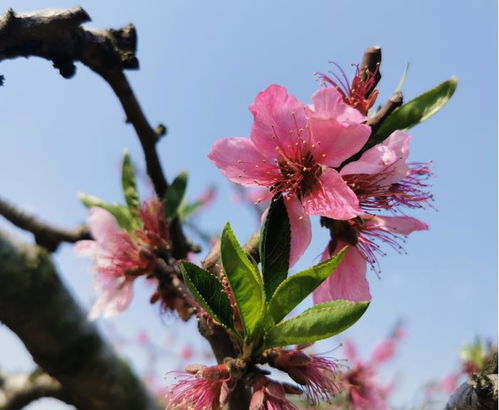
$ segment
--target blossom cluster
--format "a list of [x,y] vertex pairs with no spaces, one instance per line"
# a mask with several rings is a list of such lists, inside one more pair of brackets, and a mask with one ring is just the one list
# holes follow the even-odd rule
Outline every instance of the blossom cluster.
[[[312,233],[309,214],[321,216],[321,223],[330,230],[331,238],[323,254],[323,260],[337,254],[344,246],[349,245],[342,262],[333,275],[314,294],[315,303],[339,299],[358,301],[370,300],[371,296],[366,278],[367,264],[377,268],[377,256],[383,254],[380,245],[384,243],[400,251],[403,237],[415,231],[429,229],[425,223],[403,214],[393,215],[404,208],[423,207],[431,199],[425,180],[430,175],[429,164],[408,162],[410,137],[405,131],[396,130],[383,141],[369,149],[365,149],[371,135],[367,114],[377,95],[373,72],[364,79],[357,70],[351,86],[341,85],[323,75],[325,86],[312,95],[312,104],[305,104],[289,94],[283,86],[272,85],[257,95],[255,101],[249,108],[253,115],[253,123],[249,138],[235,137],[216,141],[208,157],[230,181],[244,186],[266,188],[266,193],[260,196],[260,201],[268,200],[278,194],[284,197],[290,222],[291,238],[290,266],[299,259],[310,243]],[[378,211],[389,211],[392,215],[381,215]]]

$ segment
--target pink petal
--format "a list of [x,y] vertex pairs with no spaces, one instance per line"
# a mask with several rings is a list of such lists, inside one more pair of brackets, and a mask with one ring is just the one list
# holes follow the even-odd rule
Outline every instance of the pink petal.
[[384,142],[375,146],[364,153],[359,160],[348,164],[341,170],[341,175],[360,174],[372,174],[383,173],[387,175],[380,181],[387,185],[398,182],[409,174],[409,169],[407,165],[407,161],[409,153],[409,146],[411,137],[403,131],[397,130],[390,135]]
[[330,168],[326,168],[311,192],[302,200],[302,204],[307,214],[325,216],[333,219],[342,220],[350,219],[356,216],[360,213],[359,204],[357,197],[353,191],[349,188],[338,172]]
[[358,110],[345,103],[341,94],[335,87],[326,87],[318,90],[312,97],[312,106],[307,107],[306,113],[308,118],[315,117],[317,118],[328,119],[334,118],[341,122],[352,123],[363,123],[367,118],[361,114]]
[[[371,300],[368,283],[366,279],[366,275],[367,263],[365,259],[356,247],[349,247],[347,250],[343,259],[332,275],[313,293],[313,299],[315,304],[326,302],[332,300],[367,301]],[[336,249],[341,249],[347,244],[339,241]]]
[[354,344],[350,339],[347,339],[343,341],[343,351],[346,358],[348,360],[353,363],[353,362],[357,361],[358,357],[357,350]]
[[264,405],[264,397],[265,397],[263,389],[260,389],[253,393],[250,403],[249,408],[249,410],[262,410]]
[[93,257],[96,255],[98,246],[96,241],[92,240],[80,240],[75,243],[74,248],[73,248],[76,255],[80,257]]
[[116,233],[122,231],[113,215],[104,209],[97,207],[93,207],[89,210],[88,219],[88,223],[92,237],[100,244],[104,244],[106,242]]
[[247,186],[269,186],[273,184],[278,173],[278,169],[267,161],[259,152],[251,140],[244,138],[235,137],[218,140],[213,144],[212,151],[208,154],[208,158],[214,163],[229,180],[236,183]]
[[378,229],[397,234],[407,235],[415,231],[428,230],[428,225],[421,221],[415,218],[403,216],[374,216],[365,221],[365,227],[371,229]]
[[251,139],[259,152],[265,157],[270,160],[277,157],[276,146],[286,154],[294,149],[298,136],[303,134],[306,127],[306,122],[304,110],[304,104],[297,100],[295,97],[288,95],[286,88],[274,84],[258,94],[254,102],[249,108],[253,114],[254,120],[251,132]]
[[291,268],[300,258],[308,247],[310,243],[312,235],[310,218],[305,212],[299,201],[293,198],[291,199],[285,199],[285,203],[288,214],[290,225],[291,240],[290,259],[289,264]]
[[395,352],[396,344],[394,339],[387,339],[382,341],[379,345],[376,346],[372,354],[371,360],[375,363],[378,364],[385,362],[394,356]]
[[337,167],[347,159],[354,155],[364,146],[367,141],[371,131],[370,127],[366,125],[354,123],[350,124],[345,124],[337,121],[337,119],[330,119],[310,118],[309,124],[312,134],[312,140],[315,147],[313,151],[315,159],[320,163],[333,167]]
[[371,132],[371,128],[363,123],[366,119],[359,111],[344,103],[343,98],[337,90],[332,88],[323,88],[316,92],[312,98],[313,106],[307,107],[306,113],[309,120],[309,124],[311,131],[314,148],[314,156],[318,162],[334,167],[337,167],[344,161],[356,153],[365,145]]
[[133,282],[123,277],[120,277],[108,282],[104,288],[103,288],[101,293],[91,309],[88,316],[89,320],[95,320],[98,316],[109,317],[121,312],[125,310],[130,303],[132,298]]
[[442,379],[439,383],[440,387],[445,393],[450,394],[454,393],[458,386],[458,381],[460,377],[460,373],[451,373]]

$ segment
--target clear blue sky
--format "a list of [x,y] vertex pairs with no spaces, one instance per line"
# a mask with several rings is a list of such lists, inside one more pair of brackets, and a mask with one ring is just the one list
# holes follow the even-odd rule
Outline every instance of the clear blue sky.
[[[381,281],[371,272],[373,303],[365,317],[346,333],[357,340],[366,353],[400,316],[406,320],[408,335],[397,358],[384,373],[400,377],[396,403],[411,403],[418,386],[455,368],[458,348],[476,335],[497,338],[497,22],[496,1],[455,2],[439,0],[400,1],[396,0],[287,2],[283,0],[230,1],[152,0],[147,2],[110,0],[99,2],[80,0],[96,27],[119,27],[131,21],[138,27],[140,70],[127,73],[151,123],[164,122],[170,131],[158,148],[169,178],[185,168],[190,171],[189,197],[193,197],[209,183],[219,185],[218,201],[204,216],[200,224],[207,229],[216,231],[229,219],[242,241],[254,230],[254,216],[230,202],[231,188],[205,156],[217,138],[248,135],[252,119],[247,109],[257,93],[272,83],[279,83],[305,102],[319,85],[313,80],[314,71],[326,71],[330,59],[348,69],[361,58],[364,47],[382,45],[383,57],[380,103],[385,100],[396,86],[406,64],[411,64],[404,91],[407,100],[456,74],[460,84],[450,104],[436,116],[412,130],[411,161],[434,160],[433,190],[437,210],[416,213],[431,226],[430,231],[414,234],[407,243],[408,256],[391,252],[381,262]],[[124,123],[123,110],[105,82],[81,65],[75,78],[65,81],[45,60],[25,59],[0,64],[6,83],[0,90],[0,194],[49,220],[69,227],[83,220],[86,214],[76,197],[78,190],[119,202],[119,162],[123,148],[129,148],[138,166],[143,167],[142,156],[132,128]],[[139,292],[130,310],[112,321],[126,335],[145,328],[161,344],[170,328],[183,329],[172,317],[160,320],[146,302],[147,292]],[[75,259],[68,245],[56,257],[64,278],[83,303],[89,306],[92,296],[87,262]],[[0,329],[0,367],[25,370],[31,365],[17,341],[6,329]],[[23,12],[44,7],[74,7],[72,0],[18,0],[3,5]],[[317,230],[312,246],[297,268],[310,264],[324,246],[327,233]],[[140,365],[140,355],[131,353],[131,360]],[[185,340],[195,339],[189,329]],[[326,343],[332,348],[340,339]]]

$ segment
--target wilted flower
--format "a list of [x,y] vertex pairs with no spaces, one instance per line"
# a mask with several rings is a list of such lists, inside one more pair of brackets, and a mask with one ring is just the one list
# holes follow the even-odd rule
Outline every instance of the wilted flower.
[[167,403],[166,410],[219,410],[223,408],[227,402],[231,387],[231,374],[229,368],[225,365],[221,364],[212,367],[194,365],[186,367],[186,372],[177,376],[177,383],[169,388],[166,395]]
[[229,138],[216,141],[208,156],[229,180],[245,186],[267,187],[269,198],[277,193],[284,196],[291,227],[291,247],[290,264],[294,263],[302,254],[310,242],[311,234],[309,215],[318,215],[340,220],[349,219],[356,216],[360,211],[357,197],[335,169],[364,146],[370,133],[370,128],[362,123],[367,119],[361,113],[344,102],[341,94],[334,88],[325,88],[318,91],[312,97],[312,105],[306,106],[288,94],[284,87],[273,85],[258,94],[250,109],[254,118],[250,138]]
[[321,400],[329,400],[331,396],[339,391],[333,379],[336,369],[336,364],[332,361],[317,355],[311,355],[305,354],[302,350],[307,346],[298,346],[292,350],[280,349],[277,350],[277,354],[271,363],[271,365],[285,372],[296,382],[303,386],[306,394],[313,404],[317,404]]

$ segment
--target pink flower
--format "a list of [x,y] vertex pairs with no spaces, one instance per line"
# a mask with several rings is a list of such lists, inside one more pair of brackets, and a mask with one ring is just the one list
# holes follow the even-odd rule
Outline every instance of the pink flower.
[[332,62],[340,72],[340,76],[330,70],[330,74],[334,75],[335,81],[328,76],[317,72],[317,78],[325,85],[329,85],[328,84],[338,90],[342,95],[344,102],[357,109],[364,115],[367,115],[368,111],[374,104],[379,92],[374,89],[378,80],[378,71],[379,67],[376,67],[375,71],[371,72],[367,70],[363,73],[360,72],[358,64],[357,66],[355,74],[350,85],[345,73],[343,69],[337,64]]
[[406,206],[412,208],[425,206],[432,197],[426,190],[428,186],[424,181],[431,175],[428,164],[416,163],[407,163],[409,152],[410,136],[402,131],[395,131],[384,141],[368,150],[356,161],[350,162],[341,169],[340,173],[350,187],[356,194],[362,208],[366,210],[381,209],[392,209],[399,206]]
[[310,242],[311,234],[309,215],[318,215],[340,220],[350,219],[359,213],[359,205],[356,196],[334,168],[359,151],[366,142],[371,129],[363,123],[367,118],[343,101],[342,95],[334,88],[325,88],[318,91],[312,97],[313,105],[306,106],[288,94],[284,87],[273,85],[258,94],[250,109],[254,118],[250,138],[229,138],[216,141],[208,157],[230,181],[246,186],[266,187],[269,191],[268,196],[283,194],[286,200],[291,227],[291,249],[290,264],[296,262]]
[[398,244],[405,236],[415,231],[428,229],[427,225],[414,218],[403,216],[376,216],[368,214],[363,214],[358,217],[349,221],[333,221],[327,224],[334,238],[324,252],[322,258],[324,260],[340,251],[345,245],[350,245],[345,254],[342,261],[331,276],[314,292],[313,297],[316,304],[332,300],[342,299],[353,301],[366,301],[371,300],[368,283],[366,279],[367,263],[376,268],[377,264],[376,254],[383,254],[380,246],[376,241],[387,244],[398,250],[403,248]]
[[[314,293],[315,304],[339,298],[354,301],[371,300],[368,283],[366,279],[367,262],[377,271],[377,254],[384,255],[379,243],[385,243],[398,250],[403,250],[399,243],[404,237],[415,231],[428,229],[427,225],[414,218],[403,216],[377,216],[366,213],[348,221],[323,219],[322,223],[330,230],[332,240],[323,254],[323,260],[337,253],[346,245],[350,245],[342,261],[334,273]],[[358,197],[361,208],[368,210],[373,209],[394,209],[399,206],[418,207],[424,205],[432,197],[423,190],[427,186],[420,181],[429,175],[428,166],[417,164],[412,166],[407,164],[409,150],[410,136],[401,131],[395,131],[386,140],[367,151],[356,161],[350,162],[341,169],[340,174]]]
[[92,236],[96,240],[85,240],[77,242],[75,246],[75,252],[80,256],[87,256],[93,259],[93,267],[96,272],[94,284],[100,294],[89,314],[89,319],[94,319],[101,314],[106,317],[119,313],[127,308],[132,298],[132,287],[133,277],[125,274],[127,271],[135,269],[137,265],[136,257],[137,251],[133,242],[129,239],[128,234],[119,227],[114,217],[104,209],[91,207],[88,218],[88,223]]
[[89,212],[88,223],[92,236],[95,240],[88,240],[78,241],[75,245],[75,251],[77,255],[91,257],[93,264],[93,268],[96,272],[94,285],[100,294],[88,315],[91,320],[102,314],[105,317],[114,315],[126,309],[131,302],[133,281],[139,276],[153,272],[157,265],[156,253],[168,247],[168,230],[163,214],[161,201],[153,199],[144,203],[139,210],[138,215],[141,224],[140,228],[131,233],[120,228],[115,218],[107,211],[101,208],[91,208]]
[[264,376],[259,376],[255,381],[253,385],[253,394],[250,403],[249,410],[299,410],[291,402],[286,399],[286,393],[291,394],[299,394],[299,391],[294,387],[284,383],[275,382]]
[[181,350],[180,353],[180,357],[183,361],[187,361],[190,360],[193,354],[193,350],[188,346],[184,346]]
[[194,365],[187,368],[185,373],[181,373],[177,378],[178,382],[168,389],[166,396],[167,402],[166,410],[218,410],[223,408],[227,401],[231,388],[230,383],[231,379],[231,375],[227,366],[222,364],[210,367]]
[[395,352],[396,342],[400,340],[401,334],[396,332],[390,337],[380,343],[374,350],[369,361],[363,362],[358,358],[355,347],[351,341],[347,340],[344,343],[344,350],[346,358],[352,363],[352,367],[347,371],[341,374],[339,378],[339,383],[343,390],[347,391],[349,403],[352,405],[352,409],[361,410],[388,410],[387,399],[388,395],[392,389],[393,385],[381,386],[376,380],[378,366],[393,357]]
[[451,394],[455,392],[458,386],[459,379],[461,378],[461,373],[457,372],[453,373],[451,373],[439,381],[438,386],[444,393]]
[[328,401],[332,395],[338,392],[338,388],[332,379],[336,372],[336,364],[332,361],[316,355],[307,355],[302,350],[307,346],[298,346],[291,350],[279,349],[276,358],[272,361],[271,365],[286,373],[296,382],[304,387],[306,395],[315,406],[322,400]]

